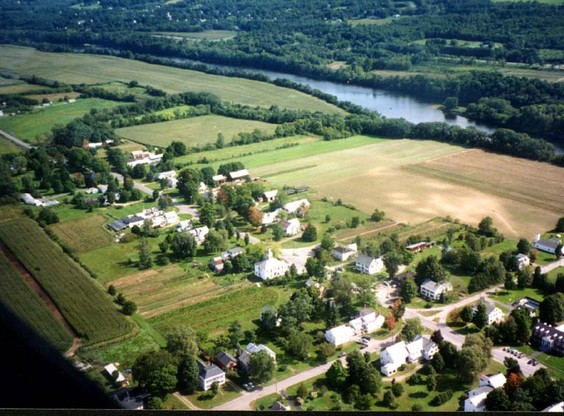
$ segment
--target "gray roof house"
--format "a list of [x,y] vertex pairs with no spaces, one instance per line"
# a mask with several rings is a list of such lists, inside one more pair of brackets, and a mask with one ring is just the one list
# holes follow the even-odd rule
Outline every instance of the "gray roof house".
[[199,373],[199,377],[200,387],[205,391],[209,390],[214,382],[216,382],[220,385],[224,385],[226,380],[225,376],[225,372],[218,367],[214,364],[205,364],[198,360]]
[[221,256],[224,261],[227,260],[231,260],[237,256],[241,254],[243,254],[243,249],[240,247],[235,247],[221,253]]
[[237,360],[238,367],[243,371],[247,371],[248,367],[250,361],[251,353],[245,350],[240,353],[240,354]]

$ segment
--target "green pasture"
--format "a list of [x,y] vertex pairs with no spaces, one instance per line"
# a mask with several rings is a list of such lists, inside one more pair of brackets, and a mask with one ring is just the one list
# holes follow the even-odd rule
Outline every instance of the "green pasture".
[[5,306],[13,312],[25,322],[40,336],[46,339],[56,348],[61,351],[67,350],[72,345],[72,336],[65,328],[62,323],[57,320],[46,304],[34,291],[25,280],[24,278],[8,259],[0,251],[0,269],[2,278],[0,280],[0,298]]
[[164,147],[168,146],[172,141],[179,141],[184,143],[189,147],[208,144],[215,142],[219,133],[223,134],[227,141],[237,134],[244,132],[250,133],[255,130],[260,130],[268,134],[275,133],[276,125],[258,121],[237,119],[215,115],[207,115],[158,123],[141,125],[123,128],[116,130],[118,135],[134,141],[149,145]]
[[32,48],[4,45],[0,49],[0,54],[3,58],[0,64],[0,72],[28,75],[34,74],[48,79],[57,80],[67,83],[85,83],[89,84],[116,81],[129,82],[135,79],[141,85],[148,85],[173,93],[188,92],[208,92],[216,95],[226,101],[254,106],[270,106],[275,105],[286,108],[333,113],[344,113],[340,109],[319,99],[292,89],[283,88],[259,81],[206,74],[201,72],[145,63],[138,61],[108,56],[41,52]]
[[75,119],[89,112],[91,108],[102,109],[111,108],[121,104],[118,102],[97,98],[79,99],[73,103],[64,103],[58,102],[46,107],[41,107],[36,109],[31,113],[22,114],[11,117],[4,117],[0,118],[0,129],[4,130],[23,140],[33,143],[40,141],[40,136],[44,136],[47,133],[56,125],[65,125]]

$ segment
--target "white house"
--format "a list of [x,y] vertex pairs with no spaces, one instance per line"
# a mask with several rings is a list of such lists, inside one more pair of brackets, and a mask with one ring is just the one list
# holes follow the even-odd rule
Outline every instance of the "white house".
[[385,319],[386,318],[382,315],[377,315],[374,313],[371,315],[366,317],[362,317],[363,322],[363,326],[365,333],[369,334],[379,329],[383,326]]
[[500,373],[496,373],[498,374],[490,375],[484,375],[480,376],[479,387],[486,386],[488,386],[494,388],[499,388],[504,386],[506,382],[506,378],[504,374]]
[[296,218],[280,222],[280,226],[282,227],[285,236],[293,236],[299,233],[301,229],[301,226],[300,221]]
[[381,271],[384,269],[383,256],[376,258],[360,253],[356,261],[356,270],[364,274],[372,275]]
[[435,301],[439,300],[442,294],[452,290],[452,285],[448,282],[438,283],[433,281],[427,278],[423,283],[420,288],[420,292],[423,297],[427,299]]
[[468,397],[464,403],[464,411],[485,411],[486,409],[485,401],[488,394],[496,388],[504,387],[507,378],[501,373],[489,376],[481,376],[478,388],[468,392]]
[[199,373],[199,377],[200,387],[205,391],[209,390],[214,382],[221,386],[226,382],[225,372],[218,367],[214,364],[210,364],[208,365],[198,361]]
[[381,371],[385,376],[389,376],[395,373],[401,365],[406,364],[409,354],[404,341],[402,341],[388,347],[383,351],[382,351],[380,359],[381,363]]
[[246,348],[247,351],[251,354],[258,353],[256,352],[262,351],[266,352],[272,359],[275,363],[276,361],[276,353],[273,351],[268,347],[263,344],[261,344],[257,345],[253,343],[249,343]]
[[438,351],[438,346],[428,338],[419,336],[414,340],[407,344],[403,341],[397,343],[387,348],[382,352],[380,360],[381,362],[381,372],[388,377],[396,372],[400,367],[408,362],[415,362],[422,359],[431,360]]
[[266,260],[261,261],[254,264],[254,271],[255,275],[263,280],[270,280],[276,277],[284,275],[289,268],[288,263],[277,259],[273,257],[272,251],[269,249]]
[[206,226],[202,226],[204,227],[201,227],[189,230],[188,233],[189,233],[194,236],[198,245],[202,244],[204,241],[206,237],[209,232],[209,228]]
[[[534,239],[533,244],[532,242],[532,247],[551,254],[555,254],[556,250],[561,243],[561,242],[558,238],[554,238],[546,240],[539,239],[541,235],[537,234]],[[560,250],[562,250],[562,254],[564,254],[564,247]]]
[[228,175],[230,180],[233,181],[250,180],[250,174],[248,170],[246,169],[242,169],[242,170],[231,172]]
[[221,174],[220,174],[212,177],[212,180],[218,185],[225,183],[227,181],[227,177]]
[[334,258],[340,261],[346,261],[357,253],[357,246],[356,242],[351,244],[344,247],[336,247],[332,250],[332,254]]
[[495,322],[499,322],[503,320],[504,318],[504,313],[499,308],[492,304],[487,304],[486,307],[486,313],[488,320],[488,325],[490,325]]
[[354,330],[355,334],[355,335],[359,335],[362,333],[363,329],[363,325],[362,318],[358,317],[349,321],[348,325]]
[[296,201],[290,202],[284,205],[283,209],[289,213],[292,214],[296,213],[301,210],[304,211],[308,209],[311,205],[309,201],[306,199],[301,199]]
[[184,221],[180,221],[177,226],[177,231],[180,232],[189,230],[193,228],[193,225],[191,221],[189,220],[182,220]]
[[[124,376],[117,368],[113,363],[112,363],[105,366],[104,369],[108,375],[113,381],[114,379],[116,383],[122,383],[126,381],[126,379]],[[117,372],[117,376],[114,375],[115,372]]]
[[529,265],[530,264],[530,260],[529,257],[524,254],[520,253],[515,256],[518,269],[520,270]]
[[171,171],[160,172],[157,176],[158,181],[164,180],[168,180],[169,182],[170,187],[176,187],[176,186],[178,182],[176,178],[177,178],[177,172],[173,170]]
[[155,164],[159,162],[162,158],[164,154],[156,154],[151,152],[145,151],[131,151],[132,156],[132,160],[128,161],[127,164],[128,166],[133,167],[139,164]]
[[265,212],[263,213],[262,222],[263,225],[268,225],[274,223],[277,219],[279,215],[280,209],[278,209],[272,212]]
[[173,211],[169,211],[171,212],[166,212],[156,217],[151,218],[152,225],[154,228],[161,227],[167,227],[175,224],[179,222],[179,218],[177,213]]
[[482,412],[486,410],[485,400],[490,392],[494,390],[492,387],[486,386],[482,386],[468,392],[469,397],[465,400],[464,405],[464,411],[469,412]]
[[342,325],[337,327],[330,329],[326,331],[325,336],[326,341],[334,345],[334,346],[338,346],[351,342],[355,334],[354,329],[346,325]]
[[264,192],[262,196],[262,200],[265,202],[272,202],[275,200],[278,193],[278,190],[273,190]]
[[419,361],[420,359],[431,360],[438,351],[439,350],[438,345],[429,339],[422,336],[418,336],[413,341],[406,345],[406,350],[407,348],[409,354],[408,361],[413,362]]

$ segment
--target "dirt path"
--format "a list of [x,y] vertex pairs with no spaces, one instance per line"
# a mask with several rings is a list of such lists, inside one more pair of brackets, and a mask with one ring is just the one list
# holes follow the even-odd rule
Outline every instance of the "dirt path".
[[194,404],[179,393],[175,391],[174,396],[189,408],[189,409],[194,410],[201,410],[201,409],[194,405]]
[[352,240],[356,238],[357,236],[361,236],[378,232],[397,226],[399,224],[395,221],[393,221],[393,223],[383,227],[366,231],[365,231],[354,236],[343,238],[342,239],[343,241]]
[[72,357],[76,351],[82,344],[81,340],[64,317],[60,310],[47,293],[43,289],[37,281],[20,262],[12,252],[4,243],[0,241],[0,250],[19,272],[32,289],[45,303],[56,319],[62,323],[65,328],[73,337],[73,344],[64,354],[65,357]]

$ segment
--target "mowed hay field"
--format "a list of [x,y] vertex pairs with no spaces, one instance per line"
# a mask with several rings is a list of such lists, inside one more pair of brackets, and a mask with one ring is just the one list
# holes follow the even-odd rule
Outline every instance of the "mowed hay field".
[[72,336],[54,316],[51,312],[46,304],[33,290],[27,283],[20,273],[0,250],[0,298],[3,304],[29,325],[38,335],[46,339],[56,348],[61,351],[68,349],[72,343]]
[[195,71],[145,63],[138,61],[114,57],[82,54],[50,53],[41,52],[32,48],[4,45],[0,45],[0,55],[2,59],[0,66],[1,72],[29,75],[34,74],[49,79],[71,84],[88,83],[86,84],[114,81],[128,82],[134,80],[138,81],[141,85],[149,85],[173,93],[192,91],[213,93],[223,100],[253,106],[269,106],[276,105],[282,108],[287,108],[334,113],[342,113],[342,110],[321,100],[295,90],[278,87],[267,83],[239,78],[217,76]]
[[[458,162],[448,162],[440,176],[431,176],[411,167],[426,162],[439,161],[450,155],[481,159],[476,155],[477,150],[469,150],[439,142],[410,140],[390,140],[348,149],[343,148],[349,139],[356,145],[354,138],[342,140],[339,151],[323,153],[277,162],[275,158],[265,161],[267,154],[256,155],[260,163],[252,163],[253,156],[241,159],[246,167],[252,167],[252,174],[266,178],[277,185],[310,185],[319,190],[321,196],[340,198],[369,214],[376,208],[383,209],[389,218],[408,224],[418,223],[439,216],[450,216],[475,226],[484,216],[491,216],[499,229],[511,237],[529,236],[541,230],[552,229],[561,211],[547,210],[515,196],[521,193],[532,192],[540,202],[546,199],[556,206],[564,207],[564,191],[560,184],[561,193],[554,195],[553,190],[559,186],[557,182],[546,195],[541,184],[531,180],[530,172],[537,172],[540,165],[555,180],[562,180],[564,169],[525,160],[490,154],[475,171],[480,173],[481,182],[456,183],[449,180],[450,174],[457,174]],[[500,194],[497,189],[497,182],[509,176],[514,178],[504,186],[515,191]],[[512,165],[520,166],[509,174],[500,175],[500,171]]]
[[145,144],[165,147],[171,144],[172,141],[177,141],[185,143],[189,147],[211,143],[215,143],[218,134],[222,133],[227,141],[237,134],[243,132],[251,132],[256,129],[260,130],[268,134],[273,134],[278,125],[257,121],[236,119],[232,118],[214,115],[203,116],[158,123],[135,126],[118,129],[116,133],[120,136]]
[[22,264],[33,276],[57,306],[67,321],[80,336],[86,339],[85,345],[109,340],[129,334],[133,328],[133,324],[119,312],[109,297],[80,266],[63,253],[60,247],[50,240],[41,228],[34,221],[27,219],[20,219],[0,224],[0,238],[17,257]]
[[259,319],[260,312],[265,305],[277,306],[281,300],[281,292],[272,287],[262,287],[250,286],[240,290],[231,290],[217,297],[149,319],[150,323],[163,334],[169,329],[180,324],[190,325],[194,330],[202,330],[207,332],[210,336],[214,336],[225,331],[231,322],[237,320],[241,323],[244,329],[250,329],[252,320]]
[[112,242],[112,237],[109,231],[104,228],[107,219],[100,215],[83,217],[79,219],[56,224],[50,227],[60,239],[66,243],[69,247],[78,253],[82,253],[108,245]]
[[[219,286],[210,277],[200,278],[190,275],[179,265],[173,264],[162,269],[153,269],[122,277],[111,282],[119,292],[124,293],[128,299],[133,300],[139,308],[139,314],[145,318],[152,317],[210,299],[228,291],[236,290],[242,285]],[[202,277],[207,273],[201,273]]]
[[4,117],[0,118],[0,129],[13,133],[17,137],[32,143],[36,142],[37,137],[48,133],[55,125],[59,125],[63,126],[75,119],[82,116],[87,113],[93,108],[100,109],[111,108],[123,104],[118,102],[109,100],[94,98],[80,99],[73,103],[62,103],[58,102],[46,107],[41,107],[31,113],[23,114],[10,117]]

